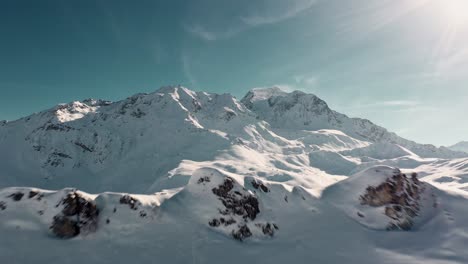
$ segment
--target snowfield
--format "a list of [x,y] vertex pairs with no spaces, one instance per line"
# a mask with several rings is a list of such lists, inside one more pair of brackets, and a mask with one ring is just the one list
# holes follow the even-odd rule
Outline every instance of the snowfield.
[[169,86],[150,94],[138,94],[118,102],[91,99],[69,103],[11,122],[0,122],[0,263],[128,263],[307,263],[468,263],[468,153],[454,149],[421,144],[405,139],[367,120],[348,117],[331,109],[317,96],[297,91],[287,93],[275,88],[252,90],[240,101],[228,94],[219,95],[193,91],[179,86]]

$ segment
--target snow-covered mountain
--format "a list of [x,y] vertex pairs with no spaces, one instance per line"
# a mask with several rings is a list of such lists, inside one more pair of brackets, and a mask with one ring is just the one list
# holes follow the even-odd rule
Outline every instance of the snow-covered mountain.
[[[330,109],[318,96],[297,91],[287,93],[275,88],[252,90],[240,101],[228,94],[220,95],[194,91],[178,86],[169,86],[148,94],[138,94],[118,102],[91,99],[69,103],[14,121],[0,123],[0,188],[0,231],[0,252],[0,262],[17,263],[44,262],[58,257],[72,263],[122,263],[130,261],[180,263],[235,263],[243,262],[272,263],[311,261],[317,263],[415,263],[431,261],[435,263],[467,263],[468,257],[462,245],[468,242],[468,237],[461,230],[468,228],[466,200],[468,196],[468,153],[418,143],[404,139],[367,120],[348,117]],[[24,247],[24,241],[42,246]],[[41,248],[54,248],[54,253]],[[65,241],[52,238],[72,238]]]
[[462,141],[448,147],[450,149],[454,151],[463,152],[468,153],[468,142],[466,141]]

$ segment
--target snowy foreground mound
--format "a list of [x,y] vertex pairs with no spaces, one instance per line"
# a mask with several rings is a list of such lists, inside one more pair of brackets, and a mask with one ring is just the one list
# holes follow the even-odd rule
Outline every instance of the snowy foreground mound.
[[0,243],[0,260],[5,263],[20,263],[43,262],[52,259],[63,259],[70,263],[122,263],[133,260],[142,263],[154,263],[154,258],[166,263],[217,263],[222,259],[223,263],[253,262],[258,263],[310,262],[321,263],[421,263],[431,258],[432,263],[464,263],[468,258],[465,248],[468,238],[463,230],[467,227],[468,211],[465,199],[438,191],[429,185],[390,167],[378,166],[364,171],[326,189],[322,198],[316,198],[300,187],[289,189],[282,184],[263,181],[256,178],[231,177],[211,168],[203,168],[196,171],[187,185],[180,189],[160,192],[150,195],[138,195],[118,193],[89,194],[73,189],[50,191],[32,188],[7,188],[0,191],[0,232],[3,238]]
[[[430,221],[432,217],[436,214],[438,207],[437,199],[434,188],[429,184],[419,181],[415,172],[410,175],[403,174],[400,170],[384,166],[379,166],[370,168],[328,188],[324,193],[324,198],[333,202],[337,207],[342,209],[351,217],[360,223],[367,227],[379,230],[408,230],[415,229]],[[367,186],[364,190],[363,186]]]
[[183,87],[164,87],[151,94],[138,94],[118,102],[87,99],[66,104],[11,122],[0,122],[0,188],[0,263],[43,263],[60,261],[66,263],[220,263],[468,263],[466,247],[468,243],[468,153],[418,143],[404,139],[367,120],[349,117],[332,110],[317,96],[297,91],[288,94],[276,88],[252,90],[240,101],[228,94],[219,95],[192,91]]

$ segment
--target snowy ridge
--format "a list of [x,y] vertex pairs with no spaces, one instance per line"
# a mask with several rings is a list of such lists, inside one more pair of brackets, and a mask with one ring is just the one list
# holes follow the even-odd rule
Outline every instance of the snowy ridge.
[[468,153],[468,142],[466,141],[461,141],[463,142],[459,142],[453,145],[448,147],[450,149],[454,151],[459,151],[463,152]]
[[[443,264],[449,254],[456,256],[454,263],[465,263],[468,259],[464,249],[457,245],[468,243],[468,236],[456,231],[466,228],[468,210],[465,204],[468,196],[468,154],[406,140],[367,120],[351,118],[330,109],[326,103],[316,96],[298,91],[287,93],[276,88],[252,90],[240,101],[228,94],[221,95],[192,91],[182,86],[167,86],[149,94],[138,94],[117,102],[89,99],[66,104],[14,121],[0,123],[0,188],[0,230],[0,235],[15,238],[8,242],[0,242],[0,262],[11,259],[13,254],[20,255],[18,263],[31,262],[32,258],[45,261],[50,257],[46,251],[36,252],[34,248],[20,247],[23,238],[55,248],[74,259],[82,259],[80,252],[92,252],[97,246],[101,251],[88,262],[99,263],[117,255],[119,261],[135,261],[130,256],[138,252],[138,260],[144,263],[153,263],[156,257],[170,263],[215,263],[221,258],[227,263],[251,262],[268,263],[299,262],[306,259],[320,263],[379,263],[386,259],[390,263],[420,263],[429,259]],[[240,252],[232,259],[224,257],[228,249]],[[69,239],[69,248],[51,237]],[[427,237],[434,237],[440,243],[429,243]],[[451,254],[441,245],[450,245]],[[335,254],[334,248],[341,248],[340,254]],[[11,186],[35,186],[29,188]],[[407,233],[397,231],[413,230]]]

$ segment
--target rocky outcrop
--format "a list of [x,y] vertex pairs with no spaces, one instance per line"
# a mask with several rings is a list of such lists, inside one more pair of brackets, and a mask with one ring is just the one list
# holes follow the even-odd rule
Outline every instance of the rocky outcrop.
[[52,224],[50,228],[54,235],[60,238],[71,238],[83,233],[89,233],[97,231],[98,224],[99,210],[93,200],[85,197],[78,192],[72,191],[65,196],[55,207],[64,206],[60,213],[54,216]]
[[[223,182],[211,190],[214,195],[222,202],[223,208],[218,209],[220,216],[212,219],[208,222],[209,226],[216,228],[225,228],[230,229],[230,233],[233,238],[237,240],[242,241],[252,236],[257,232],[263,234],[263,235],[272,237],[278,228],[276,224],[266,222],[266,223],[256,221],[257,217],[260,213],[260,203],[257,196],[253,193],[239,186],[235,180],[229,177],[226,177]],[[256,189],[260,190],[266,193],[269,192],[269,188],[259,181],[252,181],[252,186]],[[196,183],[201,184],[212,182],[209,177],[203,176]]]
[[[413,218],[419,215],[421,200],[421,193],[425,191],[425,186],[418,179],[416,173],[412,173],[410,177],[396,170],[395,174],[384,182],[377,186],[368,186],[364,194],[360,196],[360,201],[361,205],[367,205],[373,207],[384,207],[384,214],[391,219],[387,228],[389,230],[393,230],[397,229],[402,230],[410,230],[413,225]],[[359,213],[358,213],[361,218],[365,216]]]
[[270,191],[268,187],[263,184],[264,183],[258,180],[252,180],[251,183],[253,187],[257,190],[259,190],[260,188],[261,191],[266,193]]
[[242,216],[245,220],[249,219],[254,221],[258,213],[260,213],[258,199],[254,196],[250,194],[242,194],[241,192],[237,191],[232,192],[234,186],[232,178],[226,178],[223,184],[217,187],[212,189],[212,192],[219,197],[225,207],[225,209],[220,214],[227,215],[233,214]]

